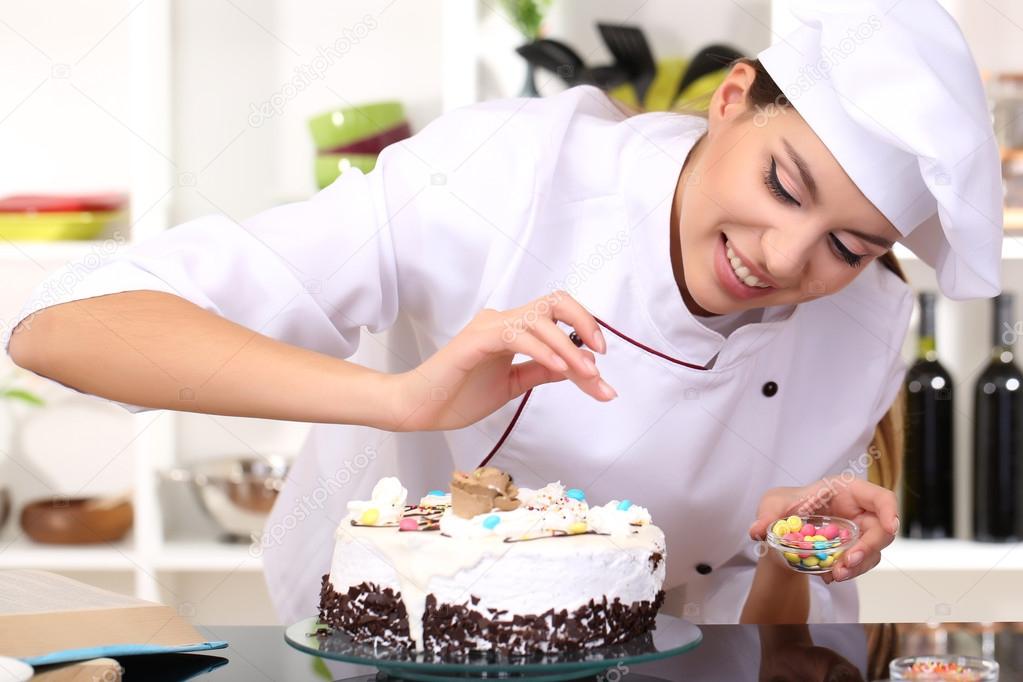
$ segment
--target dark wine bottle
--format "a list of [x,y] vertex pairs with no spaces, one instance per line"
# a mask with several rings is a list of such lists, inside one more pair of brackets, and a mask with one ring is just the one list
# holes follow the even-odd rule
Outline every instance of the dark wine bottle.
[[917,359],[906,373],[906,418],[901,530],[902,536],[916,538],[948,538],[954,536],[953,439],[953,389],[951,377],[937,359],[935,336],[935,295],[931,292],[921,292],[919,296],[920,318]]
[[994,299],[993,349],[990,363],[977,380],[975,392],[974,483],[974,534],[978,541],[1014,541],[1020,539],[1023,520],[1021,493],[1023,445],[1023,375],[1014,360],[1014,341],[1017,332],[1013,317],[1014,296],[1010,294],[1002,294]]

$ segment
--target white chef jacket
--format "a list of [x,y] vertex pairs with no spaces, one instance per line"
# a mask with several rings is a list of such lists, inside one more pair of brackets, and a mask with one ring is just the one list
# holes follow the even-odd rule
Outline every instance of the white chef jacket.
[[[398,474],[414,499],[432,488],[445,488],[453,468],[470,469],[486,461],[510,471],[520,485],[532,487],[556,480],[584,490],[591,503],[626,498],[648,508],[668,539],[666,608],[697,622],[737,622],[752,579],[756,557],[747,531],[763,493],[774,485],[804,485],[828,474],[866,475],[864,454],[877,424],[892,402],[907,370],[900,353],[912,306],[911,288],[873,261],[843,291],[808,303],[764,308],[762,320],[741,326],[725,337],[697,320],[684,303],[671,270],[668,214],[684,159],[708,123],[699,117],[657,111],[627,117],[593,86],[577,86],[552,97],[495,100],[458,109],[437,118],[414,137],[384,149],[372,173],[351,170],[309,199],[269,209],[239,223],[223,215],[202,216],[124,250],[56,297],[34,295],[20,316],[57,302],[128,290],[166,291],[275,339],[393,372],[411,369],[448,342],[483,308],[508,309],[563,288],[599,319],[609,348],[597,365],[620,396],[607,404],[592,399],[568,381],[542,385],[467,428],[443,432],[393,433],[352,425],[314,425],[273,510],[261,548],[270,593],[283,623],[315,613],[321,576],[328,571],[334,532],[349,499],[366,498],[379,476]],[[811,580],[811,622],[858,620],[856,585]]]

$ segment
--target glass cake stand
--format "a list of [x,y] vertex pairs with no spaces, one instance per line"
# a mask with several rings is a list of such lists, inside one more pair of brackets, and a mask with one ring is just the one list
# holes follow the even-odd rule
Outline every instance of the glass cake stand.
[[[328,628],[314,617],[305,619],[287,628],[285,634],[286,643],[299,650],[318,657],[376,667],[379,674],[356,679],[377,680],[414,680],[432,682],[443,679],[523,679],[532,682],[546,682],[594,677],[606,671],[605,680],[619,679],[612,671],[617,668],[679,655],[698,646],[703,635],[696,624],[664,614],[656,616],[656,628],[651,632],[623,643],[576,652],[511,657],[494,653],[479,653],[454,660],[425,653],[356,643],[345,633]],[[630,672],[628,682],[657,679]],[[330,634],[316,634],[318,630],[328,630]]]

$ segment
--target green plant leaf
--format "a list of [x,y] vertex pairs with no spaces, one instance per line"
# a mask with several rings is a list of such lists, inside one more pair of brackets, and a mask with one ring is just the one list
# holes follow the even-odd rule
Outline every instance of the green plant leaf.
[[35,394],[23,389],[4,389],[2,392],[2,396],[9,399],[21,401],[28,404],[36,406],[41,406],[45,404],[43,400]]
[[543,19],[551,7],[553,0],[502,0],[502,4],[509,18],[520,32],[529,40],[538,39]]

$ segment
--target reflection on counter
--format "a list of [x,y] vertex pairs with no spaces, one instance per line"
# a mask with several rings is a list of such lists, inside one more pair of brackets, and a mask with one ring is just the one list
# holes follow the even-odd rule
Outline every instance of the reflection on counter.
[[[998,665],[1002,682],[1023,678],[1023,623],[930,625],[914,623],[894,624],[734,625],[700,625],[704,640],[694,649],[675,657],[648,663],[615,666],[594,679],[610,682],[645,682],[658,679],[694,682],[801,682],[828,680],[833,682],[889,680],[890,661],[905,655],[950,654],[983,658]],[[378,680],[373,668],[313,657],[285,644],[282,627],[198,627],[208,637],[228,640],[231,646],[217,653],[228,662],[203,678],[218,682],[258,679],[286,679],[293,682],[321,680]],[[194,673],[193,655],[161,656],[163,680],[186,679]],[[124,659],[126,672],[131,674],[135,660]]]

